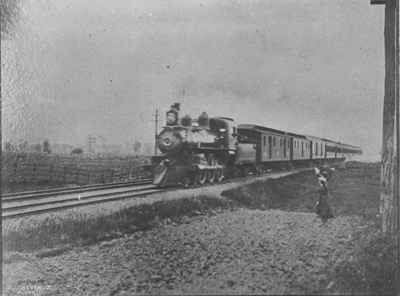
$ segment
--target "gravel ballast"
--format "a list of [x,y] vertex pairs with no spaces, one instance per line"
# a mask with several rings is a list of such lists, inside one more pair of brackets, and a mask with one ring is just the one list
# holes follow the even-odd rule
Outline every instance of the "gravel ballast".
[[41,295],[129,295],[133,293],[169,294],[184,293],[296,293],[315,292],[322,286],[329,286],[328,271],[352,245],[351,238],[356,229],[363,227],[361,219],[356,217],[339,217],[323,225],[312,213],[287,212],[276,210],[263,211],[259,210],[240,209],[211,216],[201,216],[188,218],[179,225],[169,224],[144,232],[138,232],[128,237],[117,239],[92,246],[76,248],[59,256],[39,259],[34,257],[5,265],[5,287],[6,295],[29,295],[24,293],[29,290],[41,291]]

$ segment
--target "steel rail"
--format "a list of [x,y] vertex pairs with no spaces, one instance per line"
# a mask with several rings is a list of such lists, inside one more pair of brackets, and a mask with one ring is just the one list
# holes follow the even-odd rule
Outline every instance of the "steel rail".
[[136,191],[138,192],[126,192],[117,194],[113,194],[105,196],[92,196],[81,199],[70,200],[66,201],[60,200],[60,202],[50,204],[38,205],[32,206],[28,208],[22,208],[11,210],[6,211],[2,210],[2,219],[7,219],[39,214],[72,208],[89,205],[124,199],[136,197],[141,197],[160,192],[165,191],[164,189],[161,189],[154,187],[141,190]]
[[2,209],[3,212],[7,212],[9,211],[35,207],[39,206],[55,204],[64,203],[71,201],[83,200],[95,198],[100,197],[105,197],[120,194],[126,194],[156,188],[156,186],[150,184],[148,185],[131,187],[124,189],[126,190],[103,192],[105,193],[96,193],[85,195],[77,194],[79,195],[63,196],[53,196],[55,197],[44,199],[46,200],[40,199],[26,202],[14,201],[10,201],[6,203],[3,202]]
[[143,179],[134,181],[103,184],[98,184],[81,186],[69,187],[55,188],[46,190],[30,191],[23,192],[19,193],[6,194],[2,194],[2,202],[14,201],[21,200],[35,199],[49,197],[57,195],[63,195],[73,193],[82,193],[84,192],[101,190],[131,186],[150,184],[153,181],[150,179]]

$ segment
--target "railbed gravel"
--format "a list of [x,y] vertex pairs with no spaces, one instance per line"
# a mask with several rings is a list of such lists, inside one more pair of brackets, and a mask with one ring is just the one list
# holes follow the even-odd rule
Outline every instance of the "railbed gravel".
[[240,209],[222,211],[218,213],[183,218],[179,224],[167,219],[157,227],[146,231],[139,231],[131,235],[89,246],[77,247],[52,257],[39,258],[32,256],[4,265],[3,289],[6,295],[106,295],[159,294],[195,294],[204,293],[225,294],[238,293],[242,294],[257,293],[265,294],[316,293],[325,293],[333,284],[329,277],[329,271],[354,247],[352,237],[358,229],[365,227],[365,221],[357,216],[340,216],[323,223],[312,213],[252,209]]

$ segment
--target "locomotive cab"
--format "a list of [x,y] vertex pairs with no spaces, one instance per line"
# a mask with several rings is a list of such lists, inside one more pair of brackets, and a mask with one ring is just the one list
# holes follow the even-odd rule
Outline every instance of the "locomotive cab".
[[233,119],[225,117],[217,117],[215,118],[211,118],[210,121],[210,130],[220,135],[220,139],[221,143],[227,150],[232,151],[236,151],[237,147],[238,140],[237,139],[237,128],[235,123]]

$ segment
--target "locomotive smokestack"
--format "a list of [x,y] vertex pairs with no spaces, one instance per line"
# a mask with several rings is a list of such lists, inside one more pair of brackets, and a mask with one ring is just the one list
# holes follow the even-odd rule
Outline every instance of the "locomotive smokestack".
[[166,114],[167,121],[167,125],[171,126],[178,125],[179,121],[179,115],[180,107],[180,103],[176,103],[172,104],[170,109]]

